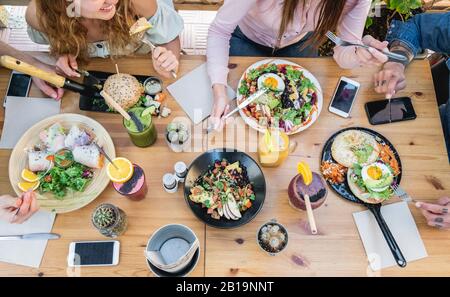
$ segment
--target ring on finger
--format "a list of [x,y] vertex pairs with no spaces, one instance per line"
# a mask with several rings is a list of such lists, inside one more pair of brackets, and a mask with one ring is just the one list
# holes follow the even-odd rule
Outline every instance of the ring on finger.
[[439,223],[443,223],[444,222],[444,218],[439,216],[440,217],[436,217],[434,220],[434,222]]

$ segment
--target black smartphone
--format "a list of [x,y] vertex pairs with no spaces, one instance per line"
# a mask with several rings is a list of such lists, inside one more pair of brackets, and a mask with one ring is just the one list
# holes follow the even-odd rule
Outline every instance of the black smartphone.
[[7,91],[7,96],[23,97],[27,97],[30,89],[31,83],[31,77],[28,75],[20,73],[13,71],[11,75]]
[[417,116],[413,106],[411,98],[407,97],[400,97],[398,98],[394,98],[390,100],[390,104],[388,99],[376,101],[369,102],[365,104],[365,108],[370,124],[375,125],[385,124],[395,122],[411,120],[415,120]]

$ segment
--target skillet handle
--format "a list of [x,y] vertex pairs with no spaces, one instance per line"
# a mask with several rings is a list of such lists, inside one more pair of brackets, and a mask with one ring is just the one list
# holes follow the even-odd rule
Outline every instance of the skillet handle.
[[407,263],[407,262],[404,257],[389,228],[381,214],[381,207],[378,203],[378,205],[372,205],[368,206],[369,210],[373,213],[382,232],[398,266],[402,267],[402,268],[406,267]]

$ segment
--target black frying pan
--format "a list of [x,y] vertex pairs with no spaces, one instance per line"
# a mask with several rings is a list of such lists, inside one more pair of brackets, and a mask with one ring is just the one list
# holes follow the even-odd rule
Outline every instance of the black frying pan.
[[[328,182],[329,186],[339,195],[346,200],[366,206],[374,215],[378,224],[399,267],[405,267],[407,263],[397,243],[383,217],[381,213],[381,203],[375,204],[366,203],[355,196],[350,189],[347,183],[345,182],[341,184],[333,184]],[[398,153],[390,141],[380,134],[370,129],[359,127],[347,128],[339,131],[332,135],[325,144],[322,153],[322,161],[335,161],[332,156],[331,150],[332,144],[336,136],[345,131],[350,130],[359,130],[367,133],[375,137],[378,142],[387,144],[394,153],[395,157],[398,162],[400,169],[402,169],[401,161]],[[400,170],[400,174],[393,179],[396,184],[400,184],[402,174]]]
[[[196,217],[208,225],[214,227],[226,229],[239,227],[251,221],[259,212],[263,206],[266,194],[266,185],[265,178],[261,169],[255,160],[245,153],[236,150],[216,149],[204,153],[193,161],[189,168],[185,183],[184,192],[186,202]],[[249,179],[253,186],[256,198],[253,202],[252,207],[242,213],[242,218],[238,220],[229,220],[223,217],[219,220],[214,219],[208,214],[206,208],[202,208],[201,204],[192,202],[189,198],[191,188],[193,187],[196,180],[213,166],[216,160],[221,160],[224,159],[231,163],[238,161],[246,168]]]

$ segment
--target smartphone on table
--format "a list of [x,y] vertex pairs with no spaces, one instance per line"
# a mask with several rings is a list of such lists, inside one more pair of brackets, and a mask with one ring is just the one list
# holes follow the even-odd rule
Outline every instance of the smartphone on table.
[[[31,76],[19,72],[13,71],[12,71],[9,82],[6,94],[6,96],[21,97],[27,97],[29,94],[30,88],[32,83],[32,79]],[[4,105],[5,107],[5,103],[4,101]]]
[[411,98],[407,97],[400,97],[398,98],[394,98],[389,101],[388,99],[369,102],[365,104],[365,108],[370,124],[375,125],[385,124],[395,122],[405,121],[409,120],[413,120],[417,118],[417,116],[413,106]]
[[68,264],[69,267],[96,266],[111,266],[118,265],[119,260],[120,241],[80,241],[78,242],[72,242],[69,247]]
[[341,77],[336,88],[329,107],[329,111],[344,118],[348,118],[352,109],[354,103],[359,91],[360,87],[360,83],[357,82],[349,78],[345,77]]

